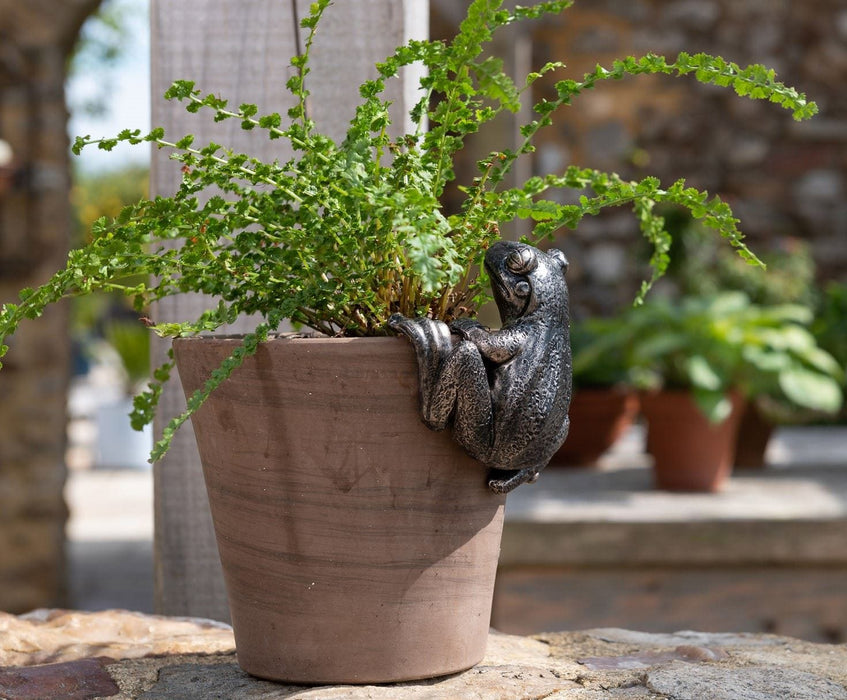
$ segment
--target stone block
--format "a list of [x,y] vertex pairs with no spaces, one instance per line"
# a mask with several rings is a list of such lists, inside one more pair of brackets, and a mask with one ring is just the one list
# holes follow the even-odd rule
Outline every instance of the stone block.
[[535,634],[551,629],[579,629],[584,627],[622,625],[655,633],[694,628],[708,632],[735,631],[747,633],[776,633],[827,643],[847,641],[847,604],[843,595],[847,582],[847,568],[810,567],[714,566],[705,568],[693,566],[614,567],[610,566],[508,567],[498,573],[492,621],[496,628],[512,634]]
[[[847,700],[847,646],[816,645],[783,636],[697,633],[651,634],[612,628],[550,633],[533,638],[490,632],[486,657],[473,669],[447,677],[387,685],[306,687],[265,681],[247,675],[236,665],[230,632],[199,620],[177,620],[115,611],[104,613],[74,613],[42,611],[39,615],[17,618],[0,614],[0,659],[13,663],[0,670],[0,695],[17,699],[48,697],[61,681],[75,693],[89,685],[104,697],[199,700],[222,696],[231,700],[284,699],[450,700],[473,697],[482,700],[545,697],[572,700],[687,698],[774,700],[783,698]],[[112,661],[90,658],[106,654]],[[149,639],[158,639],[158,647],[150,646]],[[62,650],[51,658],[49,648]],[[39,666],[47,659],[58,663]]]

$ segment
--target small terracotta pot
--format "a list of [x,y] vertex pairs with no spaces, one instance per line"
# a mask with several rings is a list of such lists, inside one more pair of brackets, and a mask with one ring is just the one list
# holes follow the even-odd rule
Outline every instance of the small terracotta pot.
[[569,411],[570,423],[569,433],[565,442],[551,460],[550,466],[580,466],[594,464],[623,434],[632,424],[638,413],[638,397],[634,392],[616,388],[580,388],[574,391]]
[[[448,432],[435,433],[425,428],[418,415],[417,367],[412,347],[401,338],[331,339],[280,338],[265,343],[208,400],[193,418],[230,604],[239,663],[249,674],[296,683],[378,683],[431,677],[465,670],[482,660],[488,634],[505,499],[487,490],[484,468],[454,444]],[[237,345],[234,339],[191,338],[174,341],[175,356],[186,394],[191,394]]]
[[736,443],[736,451],[734,463],[736,469],[761,469],[765,467],[765,453],[774,430],[774,424],[766,418],[762,414],[753,402],[747,401],[744,406],[740,420]]
[[698,407],[689,392],[685,391],[644,392],[641,396],[642,412],[648,423],[646,449],[653,457],[656,488],[674,491],[699,491],[712,492],[720,490],[731,472],[736,438],[743,400],[735,393],[731,397],[733,407],[729,417],[719,424],[712,424]]

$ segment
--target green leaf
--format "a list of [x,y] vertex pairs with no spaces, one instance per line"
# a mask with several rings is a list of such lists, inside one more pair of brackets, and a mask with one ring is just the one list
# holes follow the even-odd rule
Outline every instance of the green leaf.
[[195,92],[194,88],[196,84],[192,81],[184,80],[177,80],[172,84],[164,94],[165,99],[170,100],[176,99],[180,101],[190,98]]
[[789,368],[794,364],[789,354],[784,352],[776,352],[772,350],[750,345],[745,345],[742,349],[742,356],[743,360],[752,366],[758,371],[762,373],[776,374],[784,370]]
[[686,347],[688,343],[688,339],[684,334],[672,331],[660,331],[658,334],[643,341],[638,343],[634,350],[638,359],[643,362],[654,362]]
[[693,386],[702,389],[710,391],[718,391],[723,389],[724,381],[718,374],[703,355],[695,355],[688,358],[686,362],[687,370],[688,375]]
[[90,136],[80,137],[82,136],[77,136],[74,140],[71,150],[74,155],[80,155],[83,148],[89,144]]
[[802,350],[796,353],[799,360],[814,370],[828,376],[842,383],[845,376],[845,371],[834,357],[829,353],[816,345]]
[[257,105],[248,103],[242,103],[239,107],[239,112],[241,113],[242,117],[246,118],[254,116],[258,113],[258,109]]
[[733,406],[731,399],[722,391],[712,391],[700,388],[695,388],[692,392],[693,397],[697,405],[710,422],[714,425],[720,424],[730,416]]
[[797,368],[779,374],[779,386],[789,400],[799,406],[828,413],[835,413],[841,408],[843,400],[842,390],[839,384],[830,377],[802,368]]
[[278,113],[274,113],[260,117],[259,122],[259,127],[266,129],[272,129],[279,128],[282,122],[281,117]]
[[764,329],[760,335],[764,342],[776,349],[785,350],[790,350],[797,353],[801,353],[817,346],[815,339],[811,332],[800,326],[792,324],[787,324],[781,327]]

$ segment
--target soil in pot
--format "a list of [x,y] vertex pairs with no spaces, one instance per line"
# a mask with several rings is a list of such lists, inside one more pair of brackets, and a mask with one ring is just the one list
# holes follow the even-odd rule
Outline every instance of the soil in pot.
[[611,388],[579,388],[574,391],[569,411],[570,425],[568,437],[563,445],[552,458],[550,466],[583,466],[596,464],[598,460],[623,434],[632,424],[638,413],[638,397],[633,391],[609,387]]
[[648,423],[646,449],[654,457],[654,475],[656,488],[674,491],[699,491],[712,492],[720,490],[730,474],[734,458],[735,441],[743,402],[739,395],[732,394],[733,407],[729,417],[717,424],[712,424],[695,403],[688,391],[660,391],[641,394],[641,410]]
[[[417,367],[412,347],[402,338],[328,339],[280,339],[263,344],[210,398],[193,418],[228,592],[239,662],[247,672],[261,677],[300,683],[372,683],[419,679],[465,670],[482,660],[487,639],[505,499],[487,490],[484,468],[454,444],[448,432],[434,433],[424,426],[418,414]],[[173,343],[185,392],[192,393],[234,348],[236,340],[193,338]]]

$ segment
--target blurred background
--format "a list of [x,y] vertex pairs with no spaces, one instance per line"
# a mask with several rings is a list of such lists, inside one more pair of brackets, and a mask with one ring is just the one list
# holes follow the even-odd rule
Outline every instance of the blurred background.
[[[492,624],[508,633],[613,626],[652,630],[775,631],[821,641],[843,641],[847,633],[847,430],[841,399],[847,362],[847,197],[847,10],[839,0],[595,0],[552,19],[500,35],[493,48],[518,75],[554,59],[568,64],[562,77],[575,77],[626,54],[708,51],[738,63],[765,62],[821,106],[818,118],[797,124],[783,110],[689,81],[645,78],[600,86],[562,114],[515,177],[561,171],[572,164],[610,170],[632,179],[654,174],[668,184],[681,177],[731,203],[752,248],[768,263],[768,273],[744,264],[730,249],[676,210],[662,211],[673,238],[671,269],[639,309],[631,308],[651,254],[630,211],[611,211],[553,242],[568,255],[576,357],[572,437],[537,485],[510,497]],[[152,473],[146,459],[152,437],[129,429],[128,404],[149,370],[149,343],[143,322],[116,297],[70,303],[20,330],[0,378],[0,609],[15,612],[57,605],[93,610],[116,607],[152,612]],[[150,158],[144,147],[106,154],[89,148],[81,158],[69,156],[68,135],[107,136],[126,128],[149,129],[149,27],[145,0],[84,0],[31,3],[0,0],[0,27],[0,302],[12,300],[17,289],[40,282],[59,265],[68,246],[83,241],[92,222],[145,195]],[[731,476],[716,486],[698,482],[695,492],[656,487],[659,449],[651,443],[642,392],[665,387],[707,389],[711,385],[750,397],[737,411]],[[535,84],[522,115],[501,120],[467,148],[457,174],[467,182],[491,141],[514,140],[532,105],[554,88],[546,77]],[[451,37],[467,3],[430,0],[431,36]],[[528,233],[516,225],[507,235]],[[601,439],[584,446],[581,436]]]

